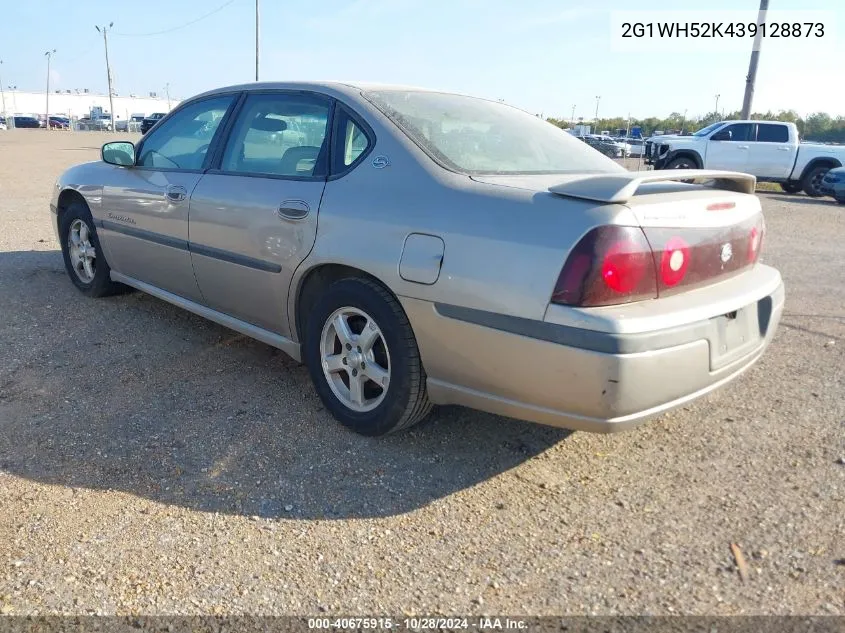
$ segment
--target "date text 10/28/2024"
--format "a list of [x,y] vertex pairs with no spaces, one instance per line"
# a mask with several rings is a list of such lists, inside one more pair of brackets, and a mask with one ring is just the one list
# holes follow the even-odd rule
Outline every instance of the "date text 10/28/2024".
[[514,631],[525,630],[529,627],[525,620],[502,617],[451,618],[433,617],[377,618],[356,617],[343,618],[308,618],[307,625],[309,630],[408,630],[415,631],[438,630],[474,630],[484,631],[509,630]]

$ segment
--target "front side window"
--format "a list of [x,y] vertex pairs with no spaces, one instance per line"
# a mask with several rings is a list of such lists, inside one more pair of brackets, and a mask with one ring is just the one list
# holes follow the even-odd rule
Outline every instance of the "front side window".
[[140,150],[137,165],[145,167],[187,170],[201,170],[210,145],[222,120],[235,97],[230,95],[203,100],[186,106],[156,128],[144,141]]
[[746,123],[738,123],[729,125],[715,134],[713,140],[729,141],[736,142],[747,142],[753,140],[753,125]]
[[626,170],[611,159],[600,154],[556,126],[528,113],[502,103],[460,95],[423,91],[395,89],[372,91],[364,95],[430,156],[447,169],[466,174],[545,174],[568,173],[614,173]]
[[784,125],[770,124],[758,124],[758,131],[757,142],[787,143],[789,139],[788,128]]
[[221,170],[229,172],[291,177],[312,177],[325,175],[324,151],[330,102],[326,99],[311,95],[283,94],[254,94],[247,98],[233,128],[221,162]]

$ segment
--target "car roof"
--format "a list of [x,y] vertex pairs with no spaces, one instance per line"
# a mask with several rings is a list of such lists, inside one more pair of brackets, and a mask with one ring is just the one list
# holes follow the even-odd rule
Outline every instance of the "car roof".
[[281,90],[300,90],[331,93],[336,92],[348,94],[363,91],[388,90],[400,90],[462,95],[462,93],[407,85],[371,82],[330,80],[318,81],[307,80],[309,81],[280,81],[254,82],[227,86],[218,88],[198,94],[185,101],[189,101],[195,98],[210,96],[216,94],[241,91]]

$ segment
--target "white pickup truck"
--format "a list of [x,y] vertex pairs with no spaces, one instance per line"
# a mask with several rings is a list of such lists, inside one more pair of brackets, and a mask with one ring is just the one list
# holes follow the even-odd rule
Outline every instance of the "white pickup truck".
[[787,193],[795,193],[802,190],[809,196],[817,197],[823,195],[818,188],[828,170],[845,164],[845,146],[837,146],[800,142],[795,123],[747,120],[717,122],[702,129],[689,136],[653,136],[645,141],[644,161],[658,169],[715,169],[742,172],[754,175],[759,181],[778,182]]

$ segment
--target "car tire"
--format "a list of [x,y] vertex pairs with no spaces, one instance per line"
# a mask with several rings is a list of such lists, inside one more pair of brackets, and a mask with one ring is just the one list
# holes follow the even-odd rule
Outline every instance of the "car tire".
[[819,166],[811,169],[807,172],[801,182],[803,191],[810,197],[820,197],[824,194],[818,189],[825,175],[832,167],[826,166]]
[[432,408],[426,389],[426,377],[413,331],[401,305],[383,286],[369,279],[350,277],[332,283],[309,310],[305,328],[303,357],[319,396],[327,409],[341,424],[362,435],[379,436],[405,429],[422,420]]
[[836,202],[840,204],[845,205],[845,194],[841,194],[843,195],[839,195],[835,196],[835,198]]
[[793,181],[789,181],[780,183],[780,186],[785,193],[792,194],[799,193],[802,189],[802,184],[798,182]]
[[698,167],[692,159],[682,156],[672,160],[663,168],[667,170],[674,169],[697,169]]
[[97,298],[125,292],[128,287],[110,280],[110,268],[101,247],[93,220],[87,205],[80,201],[74,201],[61,213],[59,221],[59,233],[63,258],[68,275],[76,287],[88,297]]

